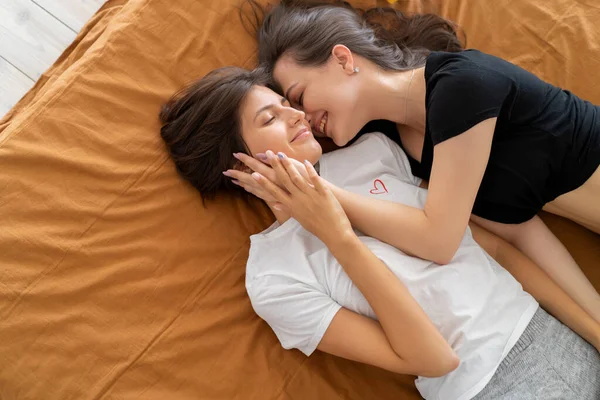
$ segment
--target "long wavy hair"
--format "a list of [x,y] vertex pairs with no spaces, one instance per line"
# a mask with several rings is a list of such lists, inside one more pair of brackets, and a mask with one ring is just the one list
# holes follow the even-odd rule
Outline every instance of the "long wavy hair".
[[409,15],[393,8],[380,7],[363,10],[352,7],[348,2],[342,1],[321,2],[306,0],[283,0],[275,6],[263,7],[253,0],[246,0],[250,7],[244,7],[243,20],[246,26],[255,29],[259,44],[258,61],[271,74],[277,61],[284,55],[291,55],[300,65],[319,66],[327,62],[335,45],[340,44],[345,45],[354,53],[371,61],[383,69],[399,71],[417,68],[424,65],[427,55],[432,51],[456,52],[465,49],[459,35],[459,30],[456,24],[438,15],[430,13]]

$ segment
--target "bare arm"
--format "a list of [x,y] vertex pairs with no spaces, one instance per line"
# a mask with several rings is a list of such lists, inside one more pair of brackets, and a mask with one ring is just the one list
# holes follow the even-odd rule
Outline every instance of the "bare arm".
[[536,264],[552,279],[579,305],[593,317],[600,324],[600,296],[565,247],[537,215],[525,223],[514,225],[502,224],[486,220],[472,215],[472,220],[486,229],[501,237],[521,251]]
[[[427,200],[423,210],[398,203],[379,200],[354,194],[333,185],[329,185],[354,227],[368,235],[385,242],[410,254],[444,265],[451,260],[458,248],[467,226],[472,209],[489,157],[496,118],[490,118],[480,123],[463,133],[435,146],[433,163]],[[232,169],[226,172],[240,182],[246,190],[267,201],[272,200],[271,196],[247,174]],[[259,172],[273,182],[278,182],[274,170],[247,155],[238,154],[240,161],[253,170]],[[386,220],[387,224],[380,224],[380,220]]]
[[[413,255],[442,264],[448,263],[457,251],[467,226],[474,202],[488,161],[496,119],[492,118],[482,122],[465,132],[434,147],[434,159],[427,200],[423,210],[402,204],[379,200],[357,195],[331,185],[332,190],[344,209],[353,226],[368,235],[376,238]],[[382,224],[382,219],[388,223]]]
[[[312,166],[307,166],[308,179],[300,175],[289,159],[282,155],[282,159],[273,160],[272,164],[287,193],[267,179],[255,174],[256,179],[271,196],[291,210],[292,216],[307,230],[323,241],[371,306],[378,318],[383,334],[379,333],[363,318],[345,318],[350,314],[343,312],[337,318],[337,328],[341,319],[344,329],[338,330],[334,328],[334,332],[342,332],[330,340],[332,333],[320,348],[338,355],[371,364],[378,365],[375,357],[379,355],[396,360],[397,371],[424,376],[439,376],[447,374],[458,366],[459,360],[450,346],[403,284],[387,267],[356,235],[339,203]],[[356,343],[349,337],[362,331],[364,344],[358,348],[351,347]],[[386,342],[394,354],[381,352],[386,348]],[[378,350],[373,354],[368,354],[368,349]]]
[[428,376],[441,376],[455,369],[458,364],[458,359],[449,360],[447,365],[442,365],[442,360],[438,358],[435,372],[430,368],[420,371],[416,366],[412,366],[399,356],[392,347],[385,332],[379,322],[344,308],[341,308],[331,322],[317,348],[321,351],[343,358],[364,363],[396,373],[401,374]]
[[459,364],[458,358],[450,346],[442,336],[419,305],[399,279],[352,232],[346,238],[334,240],[327,244],[332,253],[367,300],[377,315],[379,323],[345,310],[335,318],[318,349],[343,357],[379,366],[397,372],[425,376],[442,376],[454,370]]
[[475,224],[471,224],[472,231],[474,239],[501,265],[519,281],[525,290],[533,296],[540,304],[546,310],[590,343],[600,350],[600,325],[562,289],[537,265],[509,243]]

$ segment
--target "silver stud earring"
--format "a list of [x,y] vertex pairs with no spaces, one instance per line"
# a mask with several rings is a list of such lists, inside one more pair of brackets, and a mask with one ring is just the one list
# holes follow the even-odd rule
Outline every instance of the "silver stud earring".
[[358,73],[360,71],[359,67],[355,67],[353,71],[355,72],[353,73]]

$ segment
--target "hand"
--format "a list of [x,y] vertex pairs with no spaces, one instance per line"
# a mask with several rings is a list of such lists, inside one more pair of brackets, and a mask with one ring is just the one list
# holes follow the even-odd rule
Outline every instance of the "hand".
[[354,234],[351,225],[342,207],[324,181],[316,172],[312,165],[305,160],[305,169],[308,177],[302,176],[293,161],[281,152],[277,158],[270,150],[267,154],[270,163],[277,176],[277,179],[285,189],[284,190],[256,171],[252,176],[265,192],[289,210],[292,217],[298,221],[304,228],[318,237],[328,246],[346,238],[350,234]]
[[[234,183],[240,186],[250,193],[261,199],[271,205],[277,205],[281,206],[281,204],[277,204],[276,200],[267,192],[263,188],[256,180],[252,178],[250,173],[237,170],[229,170],[223,173],[232,178]],[[276,171],[269,165],[265,155],[264,163],[244,153],[235,153],[234,157],[244,164],[252,171],[257,172],[276,185],[284,189],[278,182]],[[296,167],[300,174],[306,178],[308,177],[305,165],[299,161],[293,159],[289,159]]]

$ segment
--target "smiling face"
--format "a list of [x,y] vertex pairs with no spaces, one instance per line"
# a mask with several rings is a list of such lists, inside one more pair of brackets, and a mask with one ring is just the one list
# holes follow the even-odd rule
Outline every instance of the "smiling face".
[[275,65],[273,76],[293,106],[304,111],[316,135],[329,137],[339,146],[343,146],[353,139],[363,126],[369,121],[365,108],[360,106],[359,83],[358,74],[355,74],[351,56],[347,58],[348,54],[333,54],[325,65],[318,67],[300,65],[289,55],[283,56]]
[[305,118],[305,113],[292,107],[287,100],[265,86],[253,86],[246,98],[240,111],[241,128],[244,141],[253,156],[259,153],[264,153],[268,150],[285,153],[289,157],[301,161],[307,160],[314,164],[320,159],[322,152],[321,147],[312,134],[309,123]]

